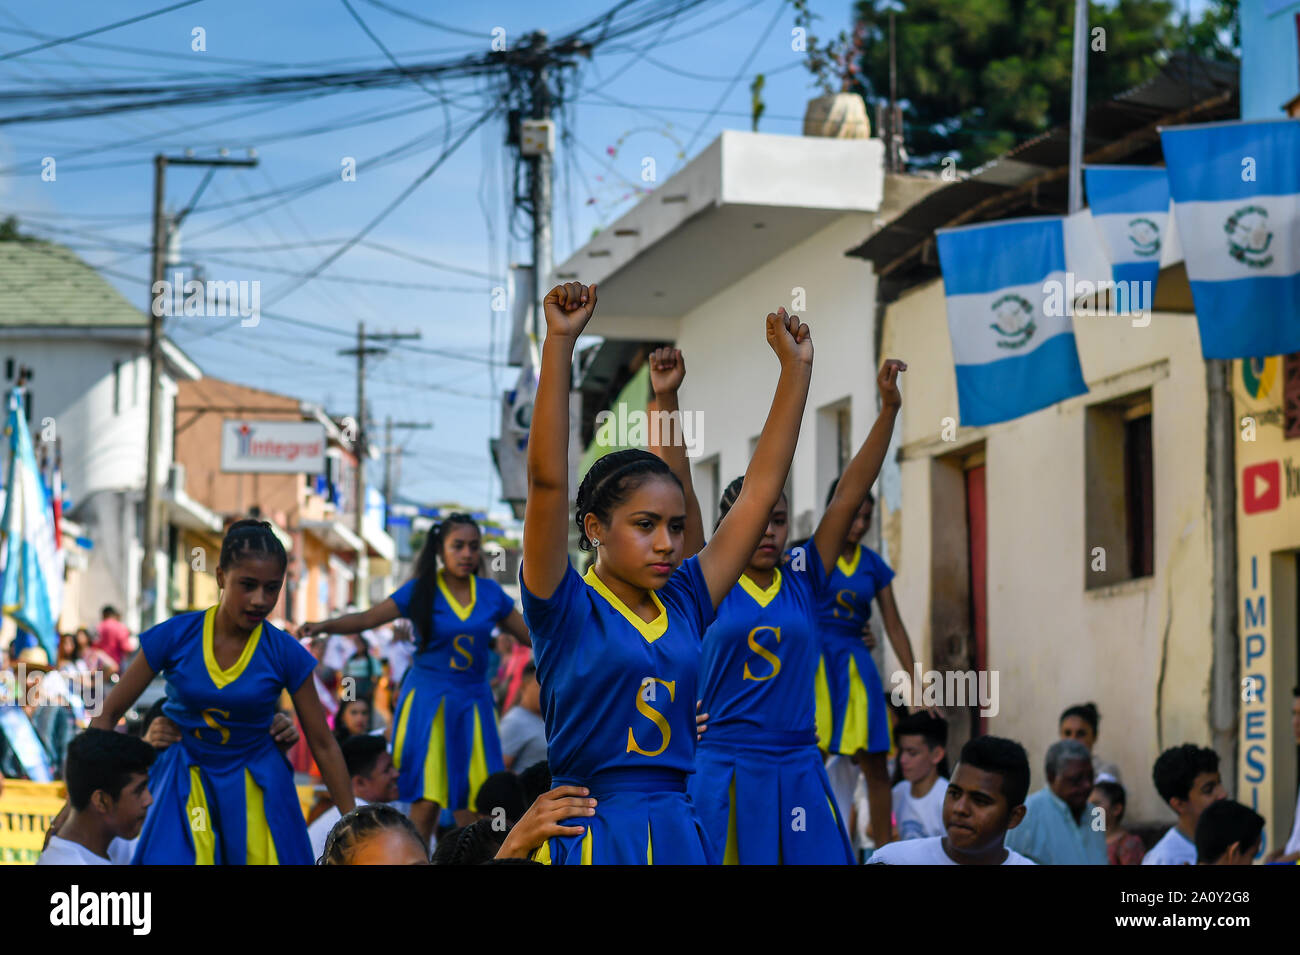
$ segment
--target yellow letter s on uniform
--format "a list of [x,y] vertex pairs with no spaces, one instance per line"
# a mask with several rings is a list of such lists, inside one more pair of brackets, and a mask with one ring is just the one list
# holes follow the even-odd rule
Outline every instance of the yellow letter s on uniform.
[[781,670],[781,659],[772,652],[757,642],[757,636],[760,631],[767,630],[773,632],[779,644],[781,637],[779,627],[759,626],[750,631],[747,642],[751,650],[766,661],[771,667],[771,673],[763,676],[754,676],[747,661],[744,665],[742,678],[759,682],[769,680],[775,677]]
[[[852,619],[854,616],[854,608],[852,603],[846,601],[846,595],[848,595],[847,601],[851,601],[855,593],[853,590],[843,589],[836,592],[836,607],[833,611],[833,616],[837,619]],[[839,612],[841,607],[848,612],[843,615]]]
[[[627,752],[634,752],[651,757],[659,755],[667,749],[671,739],[671,728],[665,718],[645,701],[642,695],[644,685],[637,687],[636,708],[639,713],[654,723],[662,735],[661,747],[651,752],[642,749],[635,739],[632,728],[628,728]],[[649,678],[669,689],[670,701],[675,701],[675,681],[666,681],[655,678]]]
[[[469,634],[459,634],[453,640],[453,653],[464,657],[466,662],[462,665],[458,664],[455,654],[451,659],[451,668],[455,670],[468,670],[473,664],[472,648],[474,637]],[[461,645],[462,638],[468,640],[470,645],[469,649]]]
[[[210,708],[202,711],[201,715],[208,726],[219,732],[221,737],[220,744],[225,745],[228,741],[230,737],[229,730],[218,723],[213,714],[220,715],[222,718],[229,719],[229,711],[214,708]],[[196,738],[202,739],[199,730],[195,729],[193,733]]]

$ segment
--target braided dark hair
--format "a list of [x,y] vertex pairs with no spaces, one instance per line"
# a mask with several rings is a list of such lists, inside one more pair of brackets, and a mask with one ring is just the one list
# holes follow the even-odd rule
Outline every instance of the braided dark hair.
[[471,515],[461,512],[448,515],[430,529],[416,562],[413,577],[416,583],[408,610],[408,615],[418,636],[418,645],[421,650],[427,646],[433,635],[430,631],[436,588],[436,576],[439,564],[443,559],[443,547],[448,531],[455,526],[469,526],[479,531],[479,526]]
[[219,567],[225,571],[251,553],[256,553],[272,557],[278,561],[283,571],[287,569],[288,559],[284,546],[274,532],[269,522],[253,519],[243,519],[233,523],[226,531],[222,544],[219,560]]
[[629,494],[652,477],[665,477],[671,479],[684,492],[680,481],[663,460],[646,450],[634,448],[613,452],[598,459],[589,469],[579,485],[576,498],[575,519],[579,533],[579,547],[586,552],[593,549],[585,530],[585,515],[594,514],[601,523],[608,523],[614,509],[624,502]]
[[506,833],[494,828],[492,818],[483,818],[462,828],[453,830],[439,839],[431,861],[435,865],[477,865],[489,862],[494,858],[504,841]]
[[[744,475],[733,480],[725,489],[719,503],[719,516],[714,528],[715,531],[738,498],[743,487]],[[785,499],[785,493],[783,489],[778,500]]]
[[[830,484],[827,494],[825,504],[828,507],[834,497],[840,478],[836,477]],[[873,492],[868,490],[865,500],[870,502],[874,508],[875,503],[875,496]]]
[[389,805],[380,803],[371,803],[357,808],[343,816],[334,826],[327,838],[322,855],[316,864],[325,865],[348,865],[357,845],[383,830],[399,830],[407,833],[422,846],[422,850],[427,854],[426,842],[409,818]]

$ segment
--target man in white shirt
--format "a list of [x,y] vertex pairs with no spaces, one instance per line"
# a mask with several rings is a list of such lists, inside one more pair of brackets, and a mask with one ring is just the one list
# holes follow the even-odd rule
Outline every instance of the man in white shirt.
[[[389,803],[398,797],[397,781],[399,774],[393,763],[385,741],[382,737],[370,735],[351,736],[340,745],[350,778],[355,802],[358,807],[372,802]],[[332,807],[311,823],[307,830],[314,860],[321,857],[330,832],[342,817],[338,807]]]
[[96,865],[129,864],[132,846],[129,842],[138,836],[152,800],[148,787],[148,770],[155,757],[155,749],[139,738],[104,730],[86,729],[69,744],[65,770],[65,778],[71,810],[56,832],[51,835],[37,865]]
[[870,864],[899,865],[1034,865],[1032,861],[1004,846],[1007,831],[1019,825],[1024,816],[1030,773],[1027,755],[1019,744],[1003,738],[985,736],[972,739],[964,747],[947,789],[943,807],[943,819],[946,835],[893,842],[875,851],[869,859]]
[[1211,749],[1184,744],[1169,749],[1160,755],[1153,767],[1153,778],[1157,791],[1178,816],[1178,820],[1143,858],[1143,865],[1195,865],[1197,861],[1195,838],[1197,824],[1203,811],[1214,802],[1228,798],[1219,774],[1219,756]]

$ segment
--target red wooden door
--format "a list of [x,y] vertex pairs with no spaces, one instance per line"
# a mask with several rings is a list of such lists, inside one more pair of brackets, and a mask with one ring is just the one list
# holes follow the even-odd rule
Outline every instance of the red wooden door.
[[[986,616],[987,594],[987,533],[985,485],[986,465],[980,464],[965,471],[965,479],[968,529],[971,607],[971,629],[975,637],[975,657],[972,663],[978,673],[987,669],[987,631]],[[978,732],[981,736],[987,732],[987,717],[978,717]]]

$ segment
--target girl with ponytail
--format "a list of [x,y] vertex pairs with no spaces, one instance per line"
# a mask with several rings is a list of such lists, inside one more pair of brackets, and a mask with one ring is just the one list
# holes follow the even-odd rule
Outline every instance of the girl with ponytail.
[[477,576],[480,560],[480,529],[470,514],[452,513],[430,531],[418,557],[413,578],[386,599],[368,610],[302,626],[300,636],[359,633],[403,617],[410,619],[416,633],[416,651],[402,684],[392,722],[393,763],[399,771],[399,799],[411,803],[410,817],[427,842],[434,833],[441,809],[452,810],[461,826],[476,818],[472,810],[479,787],[488,776],[504,769],[487,664],[494,626],[530,645],[529,632],[513,601],[495,581]]
[[93,728],[112,730],[158,672],[166,676],[167,690],[163,714],[180,729],[180,741],[166,748],[151,767],[149,785],[153,800],[134,857],[135,864],[311,864],[313,859],[291,769],[269,731],[281,691],[288,690],[308,744],[336,805],[344,814],[355,807],[351,784],[340,749],[329,728],[311,677],[317,661],[296,639],[265,621],[279,600],[287,565],[286,551],[267,521],[235,521],[224,537],[216,577],[221,593],[218,606],[173,617],[140,634],[141,650],[106,700],[103,712],[92,721]]
[[578,487],[575,516],[580,548],[596,552],[595,564],[581,578],[568,560],[568,455],[570,374],[575,343],[594,313],[597,287],[571,283],[553,288],[543,301],[547,328],[528,446],[528,486],[521,573],[524,614],[533,635],[554,786],[577,786],[595,812],[569,823],[582,833],[551,837],[536,851],[535,860],[555,864],[697,864],[718,861],[686,788],[694,767],[696,694],[701,637],[759,543],[792,459],[811,374],[812,347],[808,327],[781,310],[766,317],[766,338],[781,363],[776,392],[741,492],[708,545],[685,561],[687,503],[681,483],[666,464],[648,451],[633,449],[609,454],[594,463]]

